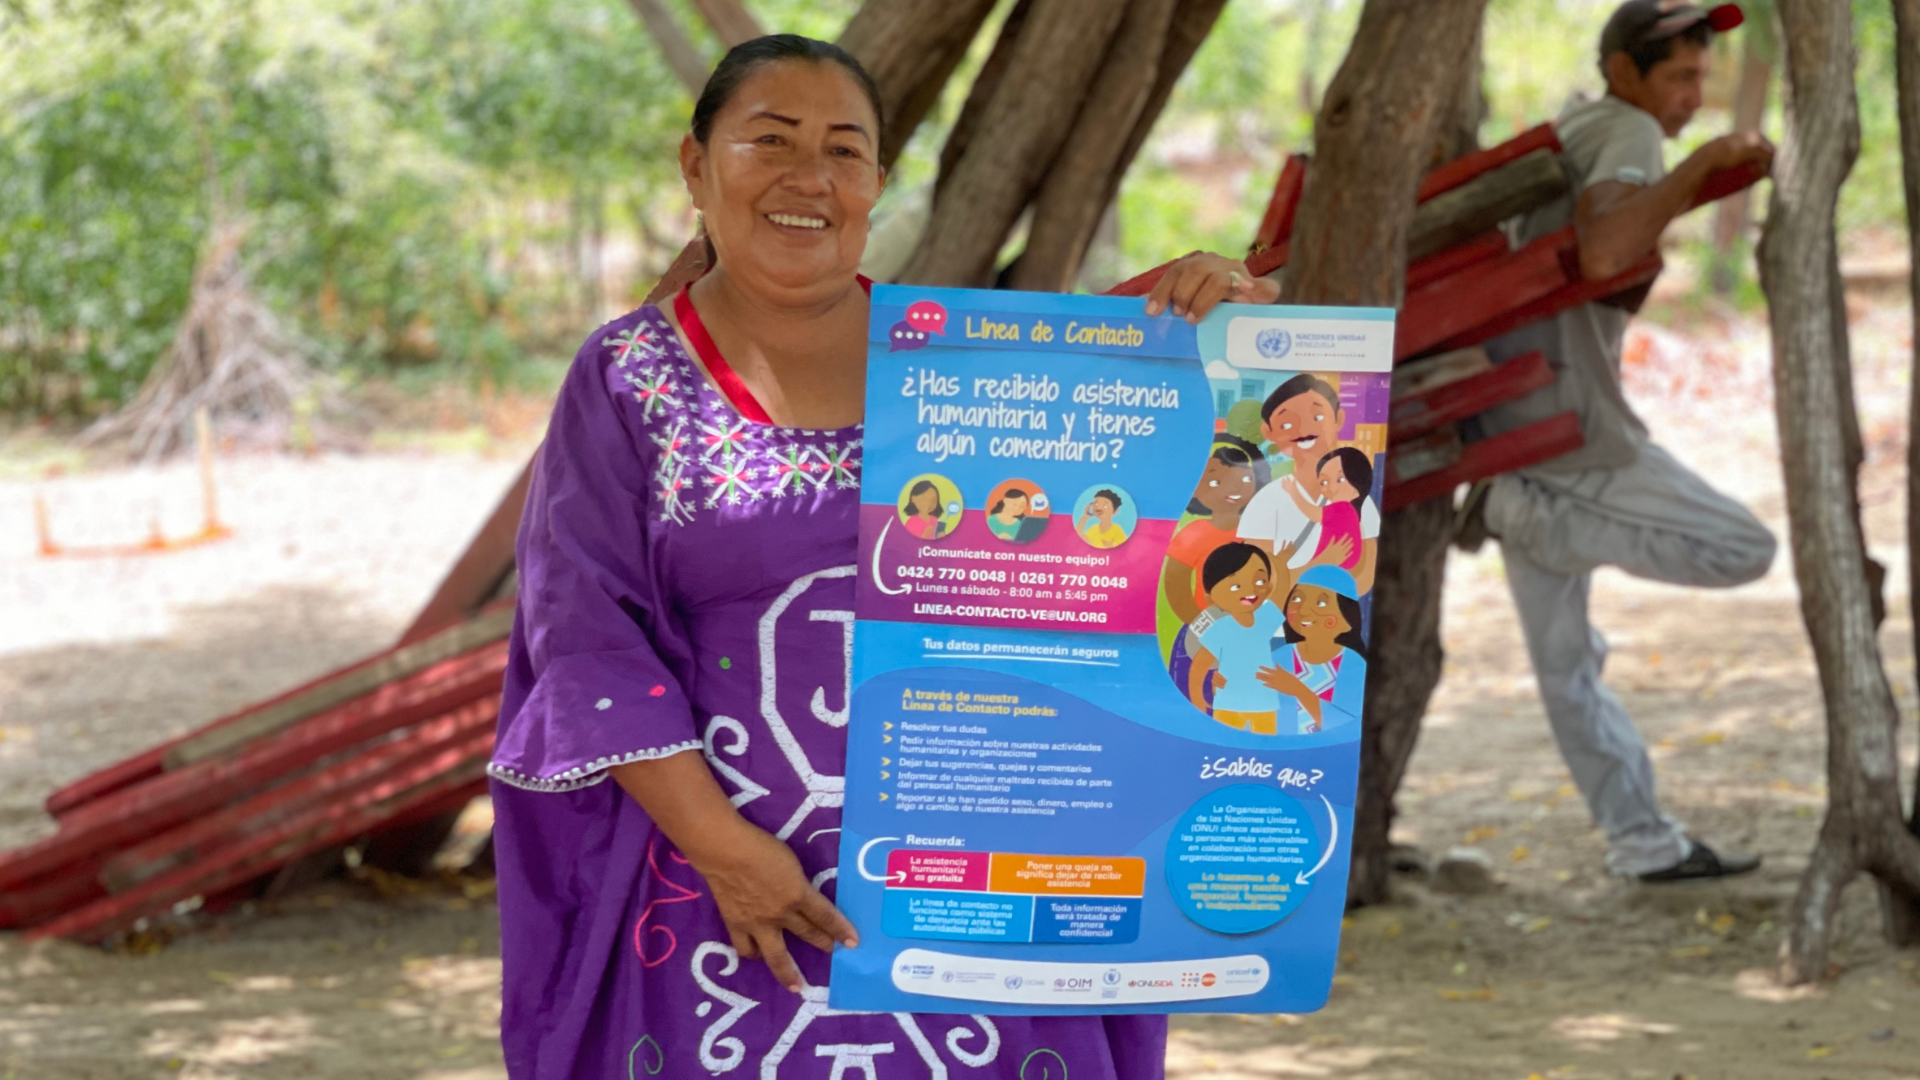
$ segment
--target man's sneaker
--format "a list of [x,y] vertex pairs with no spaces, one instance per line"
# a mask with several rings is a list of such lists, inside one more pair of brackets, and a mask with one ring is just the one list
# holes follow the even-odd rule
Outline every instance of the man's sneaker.
[[1492,535],[1485,519],[1486,504],[1492,481],[1486,478],[1473,483],[1456,512],[1453,533],[1453,544],[1466,553],[1476,553]]
[[1688,837],[1692,848],[1686,857],[1671,867],[1638,875],[1640,881],[1650,883],[1669,883],[1706,880],[1748,873],[1758,868],[1763,860],[1758,855],[1729,851],[1724,854],[1718,853],[1701,841]]

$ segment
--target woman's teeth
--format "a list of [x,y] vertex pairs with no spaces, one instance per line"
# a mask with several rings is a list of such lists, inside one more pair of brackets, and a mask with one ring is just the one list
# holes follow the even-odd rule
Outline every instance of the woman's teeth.
[[828,223],[822,218],[785,214],[768,214],[768,219],[774,223],[792,227],[796,227],[812,229],[824,229]]

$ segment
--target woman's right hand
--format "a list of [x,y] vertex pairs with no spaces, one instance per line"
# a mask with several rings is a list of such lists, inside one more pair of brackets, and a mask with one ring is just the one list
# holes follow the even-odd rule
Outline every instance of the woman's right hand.
[[837,942],[851,948],[858,944],[857,932],[843,914],[808,880],[795,854],[785,843],[741,818],[725,843],[708,844],[699,859],[688,855],[695,869],[705,878],[737,954],[746,959],[763,959],[781,984],[798,994],[805,985],[783,935],[789,932],[827,953]]

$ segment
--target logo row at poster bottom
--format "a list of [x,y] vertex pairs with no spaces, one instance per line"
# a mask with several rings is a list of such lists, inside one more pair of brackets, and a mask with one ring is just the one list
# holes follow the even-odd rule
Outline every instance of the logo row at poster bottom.
[[1108,963],[1046,962],[964,956],[917,948],[904,950],[895,957],[892,967],[892,984],[903,992],[971,1001],[1071,1007],[1077,1004],[1125,1005],[1238,997],[1257,993],[1268,985],[1271,967],[1265,957],[1250,955],[1159,961]]

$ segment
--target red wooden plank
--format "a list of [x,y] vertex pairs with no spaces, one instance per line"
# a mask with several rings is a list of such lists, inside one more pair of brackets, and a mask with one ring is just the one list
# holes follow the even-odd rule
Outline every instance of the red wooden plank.
[[503,580],[514,569],[516,539],[532,475],[534,459],[530,459],[442,581],[437,590],[396,644],[402,645],[416,642],[473,616],[492,598]]
[[166,872],[191,864],[222,848],[302,815],[324,802],[338,800],[447,747],[459,743],[492,724],[498,709],[498,703],[485,698],[420,724],[396,738],[354,752],[342,759],[290,782],[259,793],[114,854],[102,866],[99,879],[109,892],[119,893]]
[[1553,383],[1554,375],[1542,352],[1534,351],[1496,365],[1489,370],[1437,387],[1426,393],[1409,397],[1393,403],[1390,409],[1389,430],[1391,442],[1398,443],[1415,438],[1446,424],[1476,415],[1495,405],[1516,399]]
[[107,897],[27,931],[29,941],[55,936],[94,941],[132,927],[141,919],[163,913],[182,900],[211,893],[261,875],[313,851],[359,835],[418,806],[447,798],[460,790],[484,791],[484,767],[491,751],[492,731],[486,731],[335,803],[326,804],[305,815],[213,853],[201,861],[147,881],[124,893]]
[[1383,493],[1384,509],[1390,511],[1429,499],[1450,495],[1457,486],[1543,461],[1578,448],[1584,444],[1576,413],[1564,412],[1490,438],[1466,444],[1458,461],[1448,467],[1398,483],[1389,482]]
[[1575,275],[1565,284],[1547,293],[1506,308],[1486,321],[1464,330],[1432,347],[1437,352],[1479,344],[1516,329],[1542,320],[1581,304],[1601,300],[1650,282],[1659,273],[1662,264],[1658,255],[1652,255],[1620,274],[1602,281],[1590,282]]
[[59,834],[0,857],[0,889],[6,889],[70,863],[153,835],[268,782],[301,770],[324,756],[384,733],[448,711],[475,698],[498,695],[506,660],[506,642],[498,642],[428,668],[412,676],[310,718],[289,729],[250,743],[231,756],[213,759],[166,774],[78,808],[64,819]]
[[1405,287],[1409,292],[1478,264],[1509,253],[1510,249],[1506,235],[1496,230],[1412,262],[1406,270]]
[[1289,155],[1277,179],[1273,194],[1254,238],[1252,247],[1255,252],[1268,248],[1287,239],[1291,234],[1308,166],[1308,159],[1304,154],[1295,153]]
[[48,814],[62,820],[83,805],[157,776],[165,771],[165,760],[175,749],[208,733],[271,710],[389,660],[407,643],[403,642],[269,698],[252,704],[81,779],[53,793],[44,804]]
[[[1571,225],[1539,238],[1519,250],[1471,266],[1407,293],[1396,327],[1396,360],[1420,355],[1523,304],[1530,303],[1569,283],[1568,261],[1576,243]],[[1468,345],[1486,339],[1475,338]]]
[[1476,177],[1543,147],[1558,153],[1562,148],[1551,123],[1543,123],[1506,142],[1487,149],[1467,154],[1432,169],[1424,176],[1416,194],[1416,203],[1420,203],[1459,186]]
[[105,891],[95,878],[103,860],[97,858],[60,867],[56,872],[8,890],[0,896],[0,929],[30,926],[105,895]]

